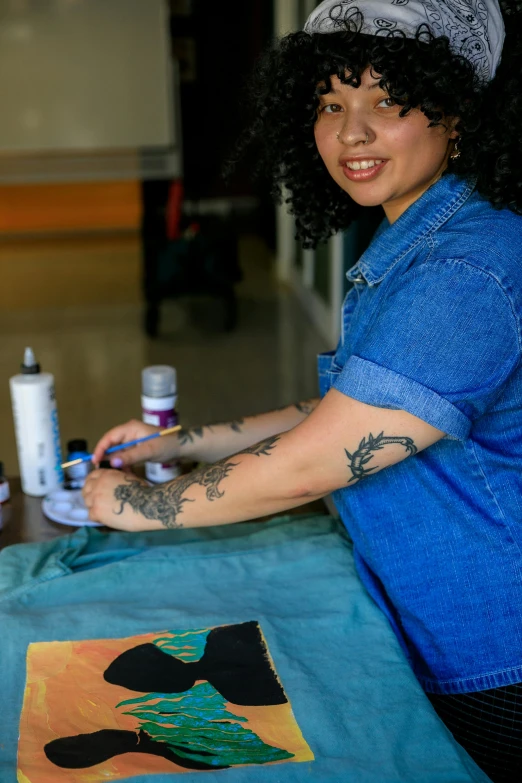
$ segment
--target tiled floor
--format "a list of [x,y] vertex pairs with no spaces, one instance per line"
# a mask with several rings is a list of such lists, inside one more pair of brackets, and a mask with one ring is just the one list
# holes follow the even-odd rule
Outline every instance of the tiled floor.
[[10,243],[0,248],[0,263],[2,307],[0,313],[0,457],[10,475],[18,473],[8,382],[9,377],[17,372],[26,345],[32,346],[43,368],[55,374],[62,443],[76,437],[87,437],[90,447],[107,428],[140,414],[140,375],[142,367],[162,362],[178,368],[179,410],[182,422],[188,425],[228,419],[265,410],[316,395],[315,355],[327,347],[291,295],[274,285],[271,257],[261,240],[251,235],[241,240],[241,260],[245,278],[239,286],[239,326],[230,334],[221,330],[222,314],[220,302],[210,299],[168,302],[163,306],[161,336],[152,342],[141,329],[142,310],[139,301],[139,244],[136,237],[126,237],[25,244]]

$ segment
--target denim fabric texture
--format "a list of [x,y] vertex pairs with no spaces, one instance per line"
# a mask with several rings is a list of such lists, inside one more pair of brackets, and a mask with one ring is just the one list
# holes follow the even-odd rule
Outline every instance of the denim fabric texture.
[[474,184],[448,174],[438,181],[391,226],[385,218],[368,249],[347,275],[354,283],[343,304],[341,338],[336,351],[319,356],[320,394],[325,395],[331,387],[353,398],[376,407],[405,410],[446,433],[446,437],[419,454],[335,494],[334,501],[353,540],[358,571],[370,594],[388,617],[425,691],[451,694],[489,689],[522,681],[522,375],[520,364],[522,297],[522,218],[507,210],[496,210],[474,189]]

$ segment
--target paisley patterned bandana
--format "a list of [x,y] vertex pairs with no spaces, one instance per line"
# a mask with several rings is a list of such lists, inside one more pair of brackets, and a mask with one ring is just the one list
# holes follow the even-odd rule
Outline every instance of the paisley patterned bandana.
[[[471,62],[482,81],[492,80],[500,60],[505,33],[502,16],[497,0],[325,0],[312,12],[303,29],[308,33],[330,33],[344,30],[351,23],[364,34],[390,36],[403,34],[412,39],[421,25],[436,37],[448,36],[452,51],[463,56]],[[360,13],[364,19],[360,28]]]

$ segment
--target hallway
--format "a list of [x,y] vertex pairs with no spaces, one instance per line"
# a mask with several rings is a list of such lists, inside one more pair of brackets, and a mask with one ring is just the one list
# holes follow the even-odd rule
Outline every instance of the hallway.
[[[166,302],[163,306],[161,330],[158,340],[148,340],[142,329],[142,308],[140,300],[140,238],[128,234],[112,237],[10,241],[0,246],[1,296],[0,329],[2,348],[0,355],[0,429],[2,433],[0,457],[9,476],[18,473],[8,380],[18,369],[26,344],[32,346],[43,369],[55,374],[62,447],[72,438],[86,438],[90,448],[109,427],[140,415],[141,368],[153,364],[170,364],[177,367],[180,421],[189,426],[237,418],[317,395],[315,354],[334,346],[325,345],[291,294],[279,288],[273,279],[273,259],[261,239],[252,235],[241,237],[240,257],[244,278],[237,288],[239,303],[239,326],[232,334],[222,331],[223,313],[220,302],[207,297]],[[56,304],[68,300],[68,306]]]

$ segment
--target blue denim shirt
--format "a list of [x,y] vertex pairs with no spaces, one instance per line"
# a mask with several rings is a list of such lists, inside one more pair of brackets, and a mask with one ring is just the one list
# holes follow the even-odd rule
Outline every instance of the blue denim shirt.
[[331,387],[362,402],[379,407],[406,410],[446,433],[446,437],[421,453],[356,484],[337,491],[333,499],[354,542],[358,571],[370,594],[387,615],[425,691],[456,694],[522,682],[522,369],[520,365],[522,298],[522,218],[507,210],[496,210],[474,190],[474,184],[446,174],[391,225],[384,219],[371,245],[347,275],[354,283],[343,304],[342,335],[336,352],[319,356],[320,391],[323,396]]

